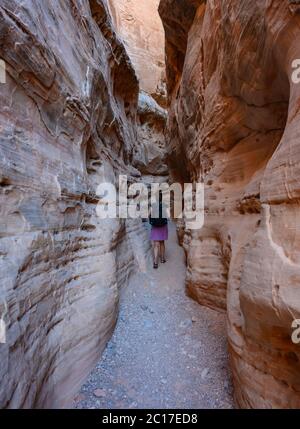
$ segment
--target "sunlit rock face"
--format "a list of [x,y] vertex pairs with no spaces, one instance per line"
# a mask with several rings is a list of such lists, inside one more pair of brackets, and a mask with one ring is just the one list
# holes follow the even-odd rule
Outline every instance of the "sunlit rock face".
[[5,60],[7,69],[7,84],[0,84],[0,217],[0,317],[6,308],[7,343],[0,345],[0,408],[62,407],[69,405],[73,396],[99,357],[114,327],[116,319],[120,286],[125,284],[131,272],[136,269],[136,254],[140,262],[149,247],[139,222],[126,222],[114,219],[101,221],[96,215],[96,206],[100,200],[96,192],[98,183],[116,181],[119,174],[127,174],[130,181],[140,180],[140,173],[132,165],[137,142],[136,121],[139,88],[136,76],[123,45],[115,33],[105,0],[73,1],[0,0],[0,57]]
[[137,74],[139,80],[141,89],[156,99],[159,104],[165,104],[166,100],[165,75],[165,61],[164,38],[164,32],[162,23],[158,13],[159,0],[109,0],[110,6],[118,32],[122,37]]
[[180,238],[187,253],[187,291],[200,303],[223,311],[227,309],[229,345],[237,405],[241,407],[274,408],[300,408],[300,347],[291,341],[292,321],[300,318],[300,222],[299,119],[300,85],[292,81],[292,62],[300,56],[300,7],[296,1],[250,1],[243,0],[223,1],[161,0],[160,9],[166,32],[167,71],[169,94],[171,105],[168,123],[168,159],[174,180],[204,181],[206,189],[205,198],[205,224],[201,230],[192,232],[180,228]]
[[166,88],[165,45],[164,29],[158,11],[159,0],[109,0],[110,9],[119,34],[121,35],[131,60],[135,68],[140,85],[140,90],[138,108],[138,143],[134,157],[134,165],[141,171],[146,182],[157,181],[164,181],[168,173],[165,157],[166,151],[164,134],[167,116],[166,107],[167,103]]

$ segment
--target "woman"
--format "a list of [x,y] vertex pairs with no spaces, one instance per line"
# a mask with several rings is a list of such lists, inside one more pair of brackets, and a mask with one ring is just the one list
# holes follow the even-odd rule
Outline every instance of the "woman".
[[159,206],[159,217],[155,218],[150,217],[151,231],[150,238],[153,242],[154,252],[154,259],[153,268],[156,269],[158,268],[158,262],[160,257],[160,263],[166,263],[165,254],[165,241],[168,240],[168,222],[167,218],[163,217],[163,208],[161,199],[160,197]]

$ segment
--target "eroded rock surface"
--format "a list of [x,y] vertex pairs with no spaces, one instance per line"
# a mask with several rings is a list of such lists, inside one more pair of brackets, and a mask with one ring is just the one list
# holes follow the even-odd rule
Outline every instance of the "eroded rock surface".
[[109,0],[110,6],[118,32],[122,37],[129,55],[132,61],[138,77],[140,81],[140,88],[153,97],[160,105],[166,105],[166,75],[165,66],[164,35],[163,26],[158,13],[159,0]]
[[143,91],[139,93],[138,112],[138,126],[137,130],[138,140],[138,145],[136,146],[135,159],[135,165],[141,172],[145,178],[153,176],[168,176],[168,169],[166,157],[165,132],[165,128],[167,119],[167,114],[166,110],[159,106],[153,98]]
[[121,35],[129,55],[135,68],[140,85],[140,90],[138,108],[138,127],[137,134],[138,142],[134,156],[134,165],[141,171],[146,182],[158,181],[165,181],[168,174],[168,169],[165,157],[166,150],[165,145],[165,129],[167,117],[166,107],[167,103],[165,58],[164,45],[164,35],[163,26],[158,11],[159,0],[109,0],[110,8],[119,34]]
[[292,82],[292,61],[300,57],[300,19],[298,2],[275,0],[254,1],[238,0],[227,1],[161,0],[160,9],[166,32],[167,74],[171,106],[168,124],[168,151],[173,180],[204,181],[206,188],[205,224],[201,231],[189,232],[180,228],[180,237],[187,254],[187,288],[189,293],[202,304],[228,312],[228,333],[237,404],[242,407],[275,408],[300,408],[300,347],[291,341],[291,321],[300,318],[300,291],[298,283],[300,278],[299,203],[299,117],[300,85]]
[[96,195],[97,185],[105,181],[116,181],[118,174],[127,174],[131,181],[138,180],[141,174],[132,166],[137,138],[135,122],[139,91],[137,78],[123,45],[115,34],[106,0],[56,1],[16,0],[0,0],[0,55],[7,64],[7,83],[0,86],[0,202],[0,287],[0,312],[6,307],[7,343],[0,345],[0,407],[17,408],[48,407],[62,407],[68,404],[97,360],[113,330],[117,314],[119,287],[125,283],[136,263],[136,255],[147,251],[148,242],[138,223],[115,220],[99,221],[95,209],[100,197]]

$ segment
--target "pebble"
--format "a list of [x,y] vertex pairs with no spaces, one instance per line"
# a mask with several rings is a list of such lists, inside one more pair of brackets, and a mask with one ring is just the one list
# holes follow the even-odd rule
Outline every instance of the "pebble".
[[201,377],[204,381],[205,377],[206,379],[209,373],[209,368],[205,368],[201,373]]
[[192,325],[192,321],[191,319],[187,319],[187,320],[182,321],[179,326],[181,327],[179,328],[186,328],[191,326]]
[[147,328],[152,328],[153,327],[153,323],[151,321],[147,320],[145,321],[144,322],[144,327]]
[[94,396],[99,398],[101,397],[105,397],[106,395],[105,391],[102,389],[97,389],[93,391],[94,395]]

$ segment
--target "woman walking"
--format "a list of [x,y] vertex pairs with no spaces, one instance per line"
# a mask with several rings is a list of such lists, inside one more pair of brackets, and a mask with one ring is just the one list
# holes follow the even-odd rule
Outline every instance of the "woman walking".
[[151,215],[149,221],[151,225],[151,231],[150,238],[153,243],[154,256],[153,269],[157,269],[158,267],[159,258],[161,263],[166,263],[165,254],[165,241],[168,240],[168,219],[165,217],[163,217],[163,208],[161,195],[160,193],[159,204],[159,217],[152,218]]

